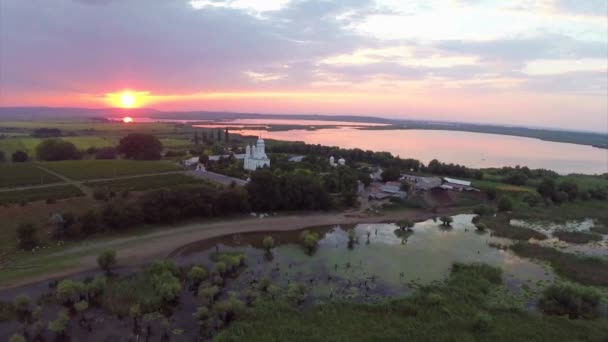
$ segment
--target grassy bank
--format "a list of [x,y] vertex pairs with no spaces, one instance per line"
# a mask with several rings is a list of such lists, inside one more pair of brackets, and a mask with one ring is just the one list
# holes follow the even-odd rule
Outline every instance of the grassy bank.
[[512,246],[511,249],[520,256],[541,260],[549,262],[556,272],[565,278],[587,285],[608,286],[608,260],[595,257],[591,257],[579,256],[574,254],[561,252],[553,248],[526,243],[519,243]]
[[217,341],[403,341],[544,341],[604,341],[608,333],[608,322],[605,318],[592,321],[571,320],[555,317],[545,317],[521,310],[514,303],[498,294],[501,287],[500,270],[484,265],[462,265],[456,264],[445,285],[430,286],[421,289],[411,297],[378,305],[335,303],[316,306],[304,312],[284,302],[263,302],[253,307],[246,317],[234,323],[226,330],[216,337]]

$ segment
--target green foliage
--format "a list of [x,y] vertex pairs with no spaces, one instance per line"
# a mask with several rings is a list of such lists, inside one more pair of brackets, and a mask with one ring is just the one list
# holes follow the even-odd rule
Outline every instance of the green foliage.
[[126,158],[140,160],[158,160],[161,158],[162,144],[155,136],[149,134],[137,133],[132,133],[121,139],[118,148],[119,152],[125,155]]
[[529,193],[523,198],[523,202],[527,203],[529,207],[536,207],[541,203],[543,199],[542,198],[538,193]]
[[158,275],[163,273],[168,272],[175,276],[179,276],[179,270],[176,264],[172,260],[167,259],[163,260],[157,261],[153,263],[148,267],[147,272],[151,275]]
[[239,300],[234,292],[231,292],[228,299],[216,302],[213,307],[213,310],[217,318],[227,323],[232,321],[241,315],[245,312],[246,308],[245,304],[240,300]]
[[548,261],[557,273],[571,280],[587,285],[608,286],[608,261],[604,259],[596,257],[580,256],[574,254],[561,252],[552,248],[528,243],[517,243],[510,248],[520,256]]
[[17,313],[24,314],[29,312],[30,311],[30,307],[32,302],[30,297],[22,294],[15,297],[13,303],[14,308]]
[[81,159],[82,155],[73,143],[59,139],[46,139],[39,144],[36,149],[38,159],[45,161],[75,160]]
[[30,185],[49,184],[59,182],[59,178],[29,163],[21,164],[10,163],[12,164],[0,164],[0,187],[14,187]]
[[413,228],[415,224],[414,222],[408,219],[405,219],[398,222],[398,225],[401,230],[405,230]]
[[171,302],[175,301],[178,295],[182,288],[180,281],[169,271],[165,271],[160,274],[155,274],[151,277],[152,285],[157,295],[161,297],[165,302]]
[[288,286],[288,287],[286,296],[289,301],[296,304],[302,303],[306,298],[307,294],[306,287],[302,284],[297,284],[293,283]]
[[18,226],[16,232],[17,233],[18,245],[21,248],[28,250],[33,249],[37,245],[38,241],[37,233],[37,229],[35,225],[31,223],[23,223]]
[[194,284],[197,285],[207,278],[208,275],[206,270],[202,266],[194,265],[196,266],[192,266],[188,273],[188,280]]
[[224,275],[227,271],[227,267],[225,263],[221,261],[215,263],[215,272],[219,274],[220,275]]
[[480,312],[475,315],[473,326],[473,330],[480,332],[485,332],[490,330],[491,326],[492,320],[491,316],[484,312]]
[[56,319],[48,323],[48,329],[58,335],[61,336],[65,334],[69,324],[70,320],[68,313],[66,310],[61,310],[58,315]]
[[26,342],[26,340],[24,336],[19,334],[14,334],[10,337],[9,342]]
[[482,205],[484,204],[476,206],[473,211],[476,215],[483,216],[489,216],[494,214],[495,213],[495,209],[493,207],[486,205]]
[[61,280],[57,285],[56,290],[56,297],[59,302],[63,304],[73,303],[79,299],[86,291],[86,285],[82,282],[69,279]]
[[28,154],[25,152],[20,150],[17,150],[12,154],[12,158],[11,158],[14,163],[19,163],[26,162],[29,158]]
[[491,217],[493,218],[484,217],[481,221],[492,231],[495,236],[503,237],[515,240],[519,240],[526,241],[532,238],[538,240],[543,240],[548,239],[546,235],[535,230],[530,228],[518,226],[512,226],[509,222],[508,218],[499,215],[498,217]]
[[126,316],[130,314],[131,307],[138,304],[143,314],[159,311],[162,308],[163,300],[157,293],[154,287],[151,279],[152,275],[148,271],[140,274],[120,279],[112,279],[107,281],[106,285],[101,298],[102,307],[110,312],[120,316]]
[[498,201],[498,205],[497,203],[498,209],[498,211],[502,212],[509,211],[513,210],[513,204],[510,198],[505,196],[502,196]]
[[487,230],[487,226],[482,222],[478,222],[480,223],[475,224],[477,230],[481,232],[485,232]]
[[383,182],[395,181],[399,180],[400,176],[400,169],[395,167],[384,169],[381,175],[381,177]]
[[320,240],[320,237],[318,233],[309,231],[310,230],[305,230],[301,233],[300,237],[300,241],[301,240],[304,247],[309,253],[313,252],[316,248],[319,240]]
[[116,252],[113,250],[106,250],[99,255],[97,259],[97,263],[100,268],[106,273],[110,272],[111,268],[116,264]]
[[89,303],[85,300],[81,300],[83,301],[79,301],[74,304],[74,307],[76,311],[81,313],[85,311],[89,308]]
[[263,247],[268,253],[274,246],[274,240],[272,236],[266,236],[263,238],[262,245],[263,243]]
[[197,310],[194,315],[195,318],[200,321],[204,321],[208,319],[209,318],[211,313],[210,313],[209,309],[205,306],[200,306],[202,307],[198,307]]
[[220,288],[218,286],[214,285],[212,286],[203,286],[199,287],[198,292],[198,297],[204,300],[209,304],[213,303],[215,299],[216,299],[220,292]]
[[546,288],[540,301],[539,306],[544,313],[555,315],[567,315],[571,318],[596,318],[599,313],[599,308],[601,297],[600,292],[593,288],[567,284],[561,284],[557,285],[552,285]]
[[96,298],[100,297],[103,293],[105,289],[106,285],[106,279],[105,277],[97,276],[92,281],[87,284],[86,284],[88,296],[90,298]]

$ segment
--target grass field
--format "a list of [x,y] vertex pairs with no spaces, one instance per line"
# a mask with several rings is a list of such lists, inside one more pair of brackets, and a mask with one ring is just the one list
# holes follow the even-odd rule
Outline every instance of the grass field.
[[164,161],[143,161],[121,160],[78,160],[75,161],[43,162],[41,165],[74,180],[85,180],[107,178],[136,175],[175,171],[182,170],[178,165]]
[[5,203],[12,203],[29,202],[41,200],[54,199],[56,200],[78,196],[82,196],[84,194],[78,188],[72,185],[59,185],[50,187],[35,189],[15,191],[0,192],[0,204]]
[[171,123],[133,123],[128,125],[118,122],[104,122],[85,120],[80,120],[77,119],[69,121],[8,121],[0,122],[0,132],[4,128],[24,129],[31,130],[39,128],[57,128],[65,132],[76,131],[92,131],[105,132],[128,131],[147,131],[151,133],[172,132],[174,128],[175,124]]
[[34,185],[54,183],[61,180],[57,177],[52,175],[30,163],[7,163],[3,164],[0,164],[0,188],[9,187],[15,187],[29,185]]
[[[36,153],[36,147],[45,139],[28,137],[15,137],[13,138],[0,139],[0,151],[4,151],[7,156],[10,156],[14,151],[19,150],[25,151],[30,157],[34,157]],[[101,147],[114,146],[118,144],[118,138],[98,136],[79,136],[75,137],[61,137],[62,140],[71,142],[80,150],[85,150],[91,147],[95,147],[97,148]]]
[[95,189],[105,189],[116,192],[125,190],[134,191],[140,191],[164,188],[168,188],[188,184],[200,184],[207,183],[203,180],[192,177],[182,174],[168,174],[170,175],[147,176],[136,178],[105,181],[88,183],[84,184]]

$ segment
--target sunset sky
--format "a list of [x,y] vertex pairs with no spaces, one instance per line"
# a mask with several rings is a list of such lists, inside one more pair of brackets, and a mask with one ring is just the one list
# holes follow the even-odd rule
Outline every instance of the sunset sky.
[[[495,123],[608,131],[608,0],[341,0],[331,1],[261,0],[0,0],[0,106],[48,106],[93,107],[117,106],[126,98],[132,106],[171,110],[233,111],[265,113],[350,114],[408,118]],[[125,90],[134,97],[124,97]]]

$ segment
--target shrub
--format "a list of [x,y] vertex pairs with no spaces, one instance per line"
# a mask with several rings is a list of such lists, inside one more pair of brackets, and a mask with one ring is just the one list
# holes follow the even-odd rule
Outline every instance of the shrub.
[[26,340],[23,336],[23,335],[18,334],[14,334],[10,337],[9,342],[26,342]]
[[63,336],[65,333],[67,329],[70,319],[67,311],[65,310],[61,310],[55,320],[48,323],[48,329],[53,332],[59,336]]
[[399,229],[403,230],[410,229],[413,227],[414,227],[415,223],[412,221],[408,219],[405,219],[398,222]]
[[487,226],[483,223],[479,222],[480,223],[475,224],[477,230],[481,232],[485,232],[487,230]]
[[492,320],[491,316],[486,313],[482,312],[480,312],[475,315],[473,326],[473,330],[480,332],[485,332],[491,329],[491,325]]
[[70,279],[66,279],[61,281],[57,284],[56,293],[56,297],[59,302],[65,304],[74,302],[78,300],[80,296],[84,294],[86,287],[84,283],[76,281]]
[[102,160],[109,160],[116,159],[118,152],[116,148],[114,147],[105,147],[98,149],[95,153],[95,159]]
[[309,253],[315,250],[317,246],[318,242],[320,238],[318,234],[318,233],[306,230],[305,229],[300,236],[300,238],[305,248]]
[[231,292],[228,299],[218,302],[214,305],[213,310],[219,319],[227,323],[233,320],[239,316],[245,311],[246,307],[244,303],[236,297],[235,293]]
[[214,303],[212,302],[216,299],[220,292],[220,288],[218,286],[214,285],[212,286],[207,286],[203,287],[203,286],[199,287],[198,293],[198,297],[204,300],[209,304]]
[[23,151],[20,150],[16,150],[12,155],[12,161],[16,163],[21,162],[26,162],[29,158],[28,154]]
[[475,214],[481,216],[492,215],[495,213],[495,209],[487,205],[480,205],[476,207],[475,207],[473,211]]
[[274,240],[272,236],[265,236],[262,243],[263,243],[263,248],[267,251],[265,252],[270,252],[270,251],[274,246]]
[[169,260],[160,260],[162,261],[157,261],[153,263],[150,266],[147,271],[152,275],[158,275],[165,272],[168,272],[175,276],[179,276],[179,270],[177,266],[173,261]]
[[210,312],[208,308],[204,306],[200,306],[202,307],[198,307],[196,312],[194,315],[195,318],[200,321],[204,321],[208,319],[210,316]]
[[508,197],[504,196],[500,198],[498,202],[498,210],[502,212],[507,211],[511,211],[513,208],[513,204],[511,200]]
[[295,284],[293,283],[288,286],[287,295],[286,295],[288,300],[294,303],[298,304],[302,302],[306,299],[306,289],[304,285],[300,284]]
[[205,269],[203,267],[194,265],[189,271],[188,274],[188,278],[193,284],[197,285],[207,278],[207,273]]
[[121,139],[118,148],[118,152],[125,154],[126,157],[130,159],[145,160],[158,160],[161,158],[162,144],[155,136],[149,134],[137,133],[132,133]]
[[178,279],[169,271],[166,271],[161,274],[153,275],[151,281],[152,281],[152,285],[157,295],[161,297],[165,302],[170,302],[174,301],[181,290],[181,284]]
[[112,250],[107,250],[103,252],[97,257],[97,263],[98,265],[104,272],[109,273],[111,269],[116,263],[116,252]]
[[13,303],[15,311],[20,314],[26,314],[30,311],[31,301],[30,297],[26,295],[19,295],[14,298],[14,299]]
[[220,275],[224,275],[227,271],[227,267],[225,263],[221,261],[215,263],[215,271]]
[[537,193],[529,193],[531,194],[527,194],[523,199],[523,202],[527,203],[529,207],[534,207],[538,206],[541,202],[542,201],[542,197]]
[[565,284],[561,285],[552,285],[545,290],[539,304],[539,306],[544,313],[552,315],[567,315],[571,318],[596,318],[599,312],[599,306],[601,298],[601,294],[593,288],[574,285]]

